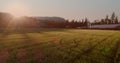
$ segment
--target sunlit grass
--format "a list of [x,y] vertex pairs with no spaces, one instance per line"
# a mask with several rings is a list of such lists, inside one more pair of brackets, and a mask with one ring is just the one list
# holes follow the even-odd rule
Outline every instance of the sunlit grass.
[[[11,33],[3,37],[1,32],[0,38],[1,42],[0,43],[0,52],[4,51],[5,48],[9,54],[8,58],[4,58],[6,59],[3,61],[7,61],[9,63],[23,62],[26,63],[46,63],[71,63],[69,62],[76,63],[85,63],[96,62],[103,63],[101,62],[108,63],[111,61],[116,61],[113,59],[109,59],[112,58],[116,58],[116,60],[118,56],[116,56],[120,54],[118,53],[113,53],[115,46],[118,41],[120,41],[119,36],[120,38],[120,33],[119,31],[115,31],[99,30],[85,30],[67,29],[69,30],[59,31],[50,31],[52,32],[45,31],[41,33]],[[119,49],[120,51],[120,48],[118,48],[119,50],[116,52],[120,52]],[[110,55],[112,55],[117,55],[114,57]],[[20,54],[22,55],[19,55]]]

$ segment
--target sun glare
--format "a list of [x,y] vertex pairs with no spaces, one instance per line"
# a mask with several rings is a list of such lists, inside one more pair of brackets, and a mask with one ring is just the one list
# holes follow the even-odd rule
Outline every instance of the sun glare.
[[23,16],[28,15],[29,12],[27,7],[25,7],[27,6],[20,2],[11,2],[13,3],[9,3],[5,10],[7,12],[11,14],[15,17],[19,17]]

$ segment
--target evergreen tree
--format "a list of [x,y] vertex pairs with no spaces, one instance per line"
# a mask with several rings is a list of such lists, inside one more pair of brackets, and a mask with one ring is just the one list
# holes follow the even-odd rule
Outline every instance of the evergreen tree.
[[87,18],[85,18],[84,26],[85,25],[87,28],[89,26],[89,22]]
[[118,24],[119,23],[118,18],[117,16],[115,19],[115,24]]
[[82,21],[77,22],[79,23],[78,26],[81,27],[82,25]]
[[115,20],[116,16],[115,17],[115,12],[113,12],[111,18],[111,20]]
[[75,20],[72,20],[70,23],[70,27],[73,28],[74,28],[75,24]]
[[111,16],[111,23],[114,24],[115,23],[116,15],[115,17],[115,12],[113,12]]
[[105,19],[105,24],[109,24],[109,16],[107,15]]
[[105,24],[105,20],[103,19],[101,19],[101,24]]

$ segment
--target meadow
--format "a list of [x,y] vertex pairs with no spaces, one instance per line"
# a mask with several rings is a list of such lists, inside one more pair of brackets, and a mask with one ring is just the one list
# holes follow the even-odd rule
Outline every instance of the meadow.
[[37,32],[28,32],[8,33],[0,33],[0,63],[120,63],[120,31],[108,30],[90,30],[72,29],[59,29],[61,30],[55,29],[57,30],[49,30]]

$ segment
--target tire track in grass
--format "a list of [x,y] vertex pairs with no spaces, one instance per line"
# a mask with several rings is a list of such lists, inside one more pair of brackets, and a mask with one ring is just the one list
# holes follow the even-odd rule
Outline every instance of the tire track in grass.
[[115,35],[116,34],[111,34],[113,35],[110,35],[106,37],[100,41],[96,44],[88,48],[87,50],[83,51],[83,54],[87,54],[92,52],[94,49],[95,48],[99,45],[103,43],[105,41],[110,37]]
[[33,63],[34,62],[32,49],[33,46],[31,45],[34,44],[30,42],[34,41],[30,39],[28,35],[27,37],[27,34],[24,34],[24,36],[25,36],[27,40],[26,41],[27,44],[25,50],[26,48],[27,60],[26,58],[27,63]]
[[[59,46],[62,46],[62,50],[61,48],[58,48],[59,50],[64,52],[68,54],[68,56],[72,55],[76,56],[76,54],[81,53],[81,54],[85,52],[86,51],[83,52],[75,50],[73,49],[76,48],[79,46],[78,40],[77,42],[74,38],[73,40],[73,44],[75,45],[73,45],[68,48],[67,47],[67,51],[65,47],[61,45]],[[58,42],[61,44],[62,44],[62,39]],[[90,38],[91,41],[93,38]],[[95,48],[96,43],[95,45],[93,45]],[[86,49],[87,52],[88,49],[90,48]],[[91,51],[93,50],[91,49],[90,47]],[[103,37],[103,39],[104,39],[104,38]],[[80,42],[80,41],[79,40],[79,42]],[[97,44],[98,44],[98,43],[97,42]],[[65,48],[65,49],[64,50],[64,48]],[[65,56],[65,58],[66,58],[66,57]]]
[[6,48],[5,47],[4,41],[5,39],[10,33],[2,33],[2,35],[0,37],[0,49],[2,48]]
[[[28,37],[27,38],[25,34],[21,34],[23,37],[22,42],[20,41],[22,43],[14,44],[10,45],[9,48],[10,46],[9,51],[10,55],[8,61],[10,63],[31,63],[29,62],[28,61],[29,57],[30,59],[29,54],[32,53],[28,51],[28,49],[30,46],[28,45],[32,44],[29,42],[31,41]],[[18,40],[18,42],[19,42],[19,41]]]
[[27,63],[41,63],[42,60],[41,60],[43,56],[41,51],[38,47],[37,49],[36,46],[40,45],[37,43],[30,37],[26,34],[24,34],[24,38],[25,36],[28,40],[25,41],[28,43],[27,47],[29,48],[26,48],[27,55],[28,59],[27,57]]
[[120,48],[120,38],[116,43],[112,50],[112,52],[108,58],[109,59],[109,63],[120,63],[120,52],[119,54]]
[[[8,63],[6,62],[11,63],[37,63],[35,62],[40,63],[41,61],[41,57],[42,55],[40,50],[35,50],[33,49],[35,45],[36,47],[38,44],[33,41],[26,33],[22,33],[24,39],[22,43],[9,45],[5,46],[3,46],[9,50],[5,50],[2,52],[0,52],[0,56],[1,54],[0,59],[0,63]],[[2,35],[5,37],[8,35],[6,34],[7,35]],[[0,41],[5,41],[3,39]],[[14,41],[13,38],[12,40]],[[2,61],[1,59],[2,57]]]
[[36,48],[36,49],[33,50],[34,56],[34,57],[35,62],[33,63],[41,63],[43,58],[43,54],[41,52],[41,50],[40,50]]
[[[11,38],[13,35],[11,36],[9,36],[11,40],[12,40],[11,43],[13,44],[9,44],[6,46],[9,50],[9,55],[10,53],[9,58],[7,61],[9,63],[19,63],[20,58],[19,60],[18,56],[20,55],[19,52],[20,51],[22,50],[20,50],[16,47],[22,45],[23,42],[20,40],[24,40],[22,38],[24,37],[17,38],[13,38],[15,37]],[[16,37],[18,37],[22,35],[20,34],[16,35],[14,36]],[[17,41],[13,40],[16,39],[17,39]],[[24,53],[24,51],[21,52]],[[22,61],[22,63],[23,63],[23,62]]]
[[88,54],[92,52],[94,49],[95,48],[99,45],[103,43],[105,41],[110,37],[116,35],[116,33],[114,34],[112,34],[106,37],[100,41],[96,44],[92,46],[85,50],[82,51],[84,52],[77,54],[78,55],[66,62],[69,63],[73,63],[77,60],[75,59],[80,59],[82,55]]
[[[41,61],[41,57],[42,55],[40,50],[35,48],[35,47],[39,45],[39,44],[33,41],[28,35],[24,34],[22,34],[24,38],[24,41],[21,43],[14,46],[15,45],[11,46],[10,47],[10,52],[9,50],[10,55],[11,55],[9,60],[7,61],[12,63],[14,62],[15,63],[17,62],[18,63],[29,63],[38,62],[39,63]],[[34,51],[34,49],[35,49],[35,50]],[[16,60],[17,60],[17,61],[16,62]]]
[[0,63],[7,63],[7,59],[9,58],[9,53],[7,48],[6,47],[4,43],[5,38],[10,34],[8,33],[2,33],[2,35],[0,37]]
[[9,49],[9,55],[10,53],[9,58],[7,61],[9,63],[17,63],[17,50]]
[[31,41],[32,41],[27,35],[23,33],[24,34],[22,34],[24,39],[22,39],[22,42],[14,46],[15,45],[11,46],[10,51],[10,55],[11,55],[9,60],[8,61],[8,62],[15,63],[32,63],[35,61],[31,58],[33,57],[32,48],[31,50],[32,45]]
[[[10,49],[9,50],[10,55],[8,61],[10,63],[31,63],[26,61],[30,58],[28,54],[32,53],[28,51],[28,47],[29,48],[31,43],[29,38],[28,38],[22,33],[23,34],[19,34],[22,35],[22,40],[20,37],[17,42],[16,40],[15,42],[11,45],[6,46]],[[12,40],[14,41],[13,38]],[[14,45],[14,43],[15,43],[15,44]]]
[[16,61],[17,59],[17,63],[31,63],[33,62],[29,62],[29,60],[31,53],[29,49],[30,47],[31,42],[30,38],[27,37],[25,33],[22,33],[23,37],[24,38],[22,43],[21,43],[17,46],[14,48],[13,49],[13,50],[17,49],[16,52],[17,50],[16,59],[17,57]]
[[[117,37],[120,37],[120,36],[116,36],[116,37],[113,38],[115,39],[111,39],[113,40],[109,43],[113,46],[108,48],[110,49],[106,48],[105,47],[102,51],[102,56],[104,56],[105,57],[107,62],[110,63],[119,63],[120,61],[120,39]],[[108,44],[107,42],[106,46]],[[108,46],[110,46],[109,44]],[[111,44],[111,42],[112,42],[112,43]]]
[[8,49],[4,49],[0,51],[0,63],[7,63],[7,60],[9,57]]
[[16,52],[18,52],[17,55],[17,57],[18,63],[26,63],[27,57],[27,51],[24,49],[20,49]]
[[[68,54],[68,56],[73,56],[73,55],[76,56],[76,52],[78,54],[78,53],[81,53],[80,51],[77,51],[73,49],[79,46],[79,45],[78,41],[75,40],[75,39],[73,39],[73,43],[74,45],[70,46],[69,48],[67,48],[68,50],[66,50],[66,48],[64,49],[64,47],[62,43],[63,42],[63,39],[61,39],[59,41],[59,45],[62,46],[62,49],[61,48],[58,48],[58,50],[62,51],[62,52],[64,52]],[[63,58],[60,58],[64,60],[64,59],[67,59],[68,57],[63,57]],[[65,62],[68,63],[68,62]],[[63,58],[65,58],[63,59]],[[67,61],[65,60],[65,61]],[[92,40],[92,39],[91,39]]]

